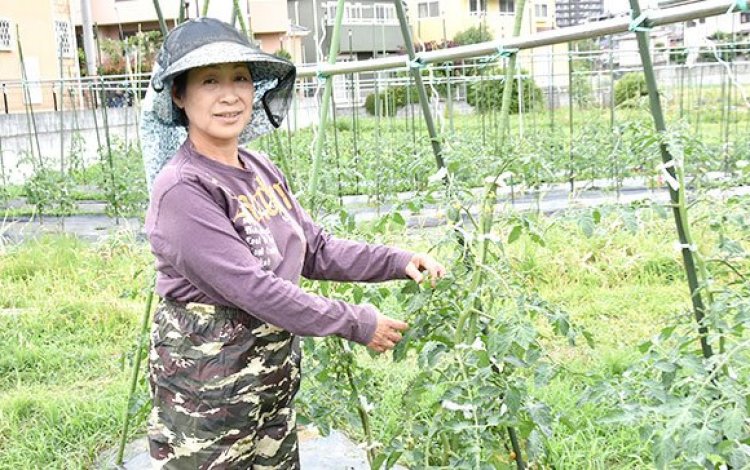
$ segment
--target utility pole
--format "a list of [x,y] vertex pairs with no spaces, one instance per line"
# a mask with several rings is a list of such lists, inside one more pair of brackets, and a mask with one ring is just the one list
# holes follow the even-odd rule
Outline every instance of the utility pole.
[[95,47],[94,40],[93,25],[91,15],[91,9],[90,0],[81,0],[82,32],[86,62],[87,74],[92,77],[97,75]]

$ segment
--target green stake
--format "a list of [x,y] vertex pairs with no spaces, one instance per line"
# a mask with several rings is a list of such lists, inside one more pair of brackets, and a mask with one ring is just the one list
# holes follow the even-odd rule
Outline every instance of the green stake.
[[421,65],[416,59],[416,55],[403,4],[401,0],[394,0],[396,11],[409,60],[410,72],[414,79],[423,113],[425,124],[426,124],[437,166],[441,168],[445,167],[442,151],[441,140],[436,131],[433,117],[429,108],[429,102],[422,79],[421,72]]
[[[168,29],[162,13],[160,5],[158,0],[153,0],[153,3],[158,20],[160,29],[162,36],[166,37],[168,33]],[[209,2],[206,0],[206,4]]]
[[31,98],[22,47],[21,38],[18,25],[16,23],[16,28],[17,46],[21,68],[24,93],[26,100],[27,123],[29,134],[30,150],[33,158],[34,150],[33,152],[34,147],[32,143],[32,134],[34,137],[40,169],[44,166],[41,152],[33,104]]
[[[694,244],[690,235],[684,196],[685,188],[683,183],[676,188],[668,186],[675,221],[688,282],[695,319],[698,325],[702,352],[705,358],[709,358],[714,354],[707,340],[708,330],[703,321],[705,314],[705,307],[696,268],[696,261],[691,248]],[[661,134],[666,133],[666,127],[648,45],[648,39],[645,31],[637,31],[636,34],[647,86],[651,111],[657,132]],[[664,142],[659,145],[662,160],[665,166],[665,170],[672,179],[676,181],[676,172],[673,158]],[[631,9],[634,18],[640,17],[641,13],[638,0],[630,0]]]
[[[310,209],[313,212],[316,208],[316,199],[321,169],[322,157],[325,140],[325,135],[328,118],[328,113],[331,101],[333,82],[332,76],[328,75],[320,75],[319,78],[323,78],[325,82],[324,94],[322,99],[317,134],[315,138],[314,147],[313,161],[310,172],[310,181],[308,189],[308,197]],[[336,8],[336,16],[328,56],[328,64],[332,65],[336,63],[336,59],[339,51],[341,22],[342,24],[344,9],[344,0],[338,0]]]
[[[129,424],[131,402],[136,389],[142,354],[142,352],[149,327],[149,322],[154,294],[153,286],[149,291],[147,299],[146,306],[141,322],[141,327],[139,335],[135,354],[133,370],[131,376],[130,386],[124,409],[123,418],[123,425],[120,442],[117,455],[115,462],[116,465],[122,465],[123,461],[123,455],[127,439]],[[155,285],[156,279],[154,275],[151,286]]]

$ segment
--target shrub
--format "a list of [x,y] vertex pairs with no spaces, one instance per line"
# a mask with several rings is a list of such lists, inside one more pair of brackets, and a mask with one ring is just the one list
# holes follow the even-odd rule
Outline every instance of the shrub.
[[620,105],[627,102],[631,102],[635,99],[648,94],[647,88],[644,75],[639,72],[626,73],[615,85],[615,104]]
[[61,215],[68,215],[72,213],[74,208],[74,202],[72,197],[73,181],[67,174],[57,171],[44,168],[39,168],[33,175],[24,185],[24,191],[28,203],[34,205],[40,217],[44,215],[46,209],[52,209]]
[[688,50],[684,47],[669,48],[669,59],[671,63],[677,64],[681,65],[686,63],[688,54]]
[[575,74],[573,77],[572,84],[573,88],[571,91],[574,103],[580,107],[587,107],[591,105],[593,100],[593,90],[589,76],[584,74]]
[[419,97],[416,87],[412,85],[407,87],[402,85],[386,88],[378,91],[377,95],[373,92],[366,97],[365,106],[367,113],[371,115],[376,115],[376,97],[377,97],[380,115],[383,116],[387,112],[389,116],[394,116],[399,109],[407,105],[408,102],[415,103],[419,102]]
[[274,52],[275,56],[291,61],[292,57],[290,52],[282,48],[281,48]]
[[[481,112],[494,109],[500,110],[502,106],[502,98],[504,87],[504,76],[500,78],[474,82],[468,85],[467,90],[467,102],[476,109]],[[521,80],[521,84],[523,88],[523,106],[524,110],[528,110],[533,107],[541,104],[543,95],[541,90],[530,76],[522,72],[523,76]],[[515,77],[513,80],[510,109],[510,113],[517,113],[519,105],[519,80]],[[493,74],[503,75],[504,71],[496,69]]]
[[480,28],[476,26],[473,26],[465,30],[457,33],[454,37],[453,41],[458,45],[466,45],[479,43],[493,40],[492,33],[485,28]]
[[105,146],[99,149],[100,157],[99,168],[95,180],[97,185],[105,195],[106,202],[105,213],[112,217],[134,217],[142,215],[148,203],[148,193],[145,182],[142,156],[139,149],[120,140],[114,140],[111,145],[111,164],[109,152]]

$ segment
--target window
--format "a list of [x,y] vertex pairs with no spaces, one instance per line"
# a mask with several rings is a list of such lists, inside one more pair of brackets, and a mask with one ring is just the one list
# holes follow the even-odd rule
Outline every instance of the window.
[[500,0],[499,3],[499,9],[501,13],[514,13],[515,9],[514,4],[514,0]]
[[0,19],[0,50],[8,51],[12,50],[13,44],[12,45],[11,22],[6,19]]
[[56,40],[58,49],[57,50],[57,56],[61,55],[66,58],[73,58],[73,46],[70,32],[71,32],[69,23],[62,21],[55,21],[54,23]]
[[392,4],[381,3],[379,4],[374,4],[374,17],[376,23],[383,23],[387,24],[392,23],[397,23],[395,6]]
[[486,0],[469,0],[469,7],[470,13],[475,15],[480,14],[485,14],[487,9],[486,8]]
[[344,8],[345,6],[343,22],[346,23],[361,23],[363,19],[363,11],[362,4],[358,3],[352,4],[345,3]]
[[740,14],[740,22],[743,23],[750,23],[750,13],[744,12]]
[[536,4],[535,7],[535,15],[538,17],[547,17],[548,15],[548,6],[545,4]]
[[[349,4],[345,3],[342,20],[342,24],[370,24],[375,21],[371,18],[367,18],[363,11],[370,8],[370,6],[366,6],[360,3],[355,3]],[[336,15],[336,10],[337,2],[329,1],[325,6],[327,23],[330,25],[334,24]]]
[[418,18],[440,17],[439,6],[439,0],[433,0],[431,1],[420,1],[418,4]]

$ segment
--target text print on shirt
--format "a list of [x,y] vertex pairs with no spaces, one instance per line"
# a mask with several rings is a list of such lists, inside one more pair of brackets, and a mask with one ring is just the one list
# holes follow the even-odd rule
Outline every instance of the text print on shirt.
[[281,256],[272,233],[266,225],[275,217],[279,217],[291,226],[299,236],[301,240],[305,240],[303,229],[299,225],[287,212],[292,209],[292,205],[281,183],[277,182],[272,185],[256,174],[255,181],[258,187],[253,194],[246,194],[236,195],[225,185],[221,183],[214,177],[210,177],[213,184],[220,188],[231,198],[238,202],[238,210],[231,222],[236,223],[238,219],[242,219],[245,234],[244,238],[250,249],[252,255],[260,261],[263,270],[268,270],[280,260]]

